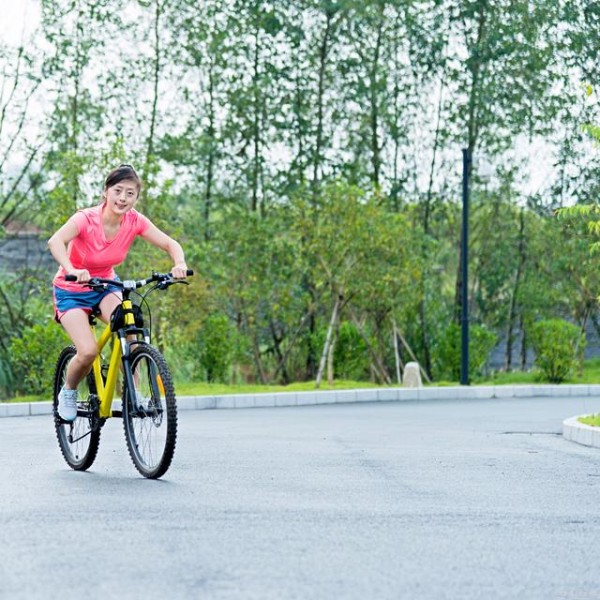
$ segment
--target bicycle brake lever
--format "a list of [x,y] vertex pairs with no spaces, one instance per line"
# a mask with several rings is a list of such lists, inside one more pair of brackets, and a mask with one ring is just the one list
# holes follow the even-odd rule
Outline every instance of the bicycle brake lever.
[[97,281],[96,278],[92,278],[86,282],[82,283],[83,286],[86,287],[93,289],[106,289],[107,285],[103,283]]
[[166,290],[169,286],[180,283],[182,284],[189,285],[189,282],[188,282],[184,280],[166,280],[168,281],[163,281],[158,284],[157,283],[157,288],[161,290]]

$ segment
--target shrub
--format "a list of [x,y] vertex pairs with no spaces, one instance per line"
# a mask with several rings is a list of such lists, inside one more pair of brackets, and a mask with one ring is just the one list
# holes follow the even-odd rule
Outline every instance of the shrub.
[[532,346],[535,353],[535,363],[540,369],[545,379],[552,383],[560,383],[566,379],[579,364],[585,345],[585,336],[576,325],[560,319],[551,319],[536,322],[532,327],[530,333]]
[[[370,360],[367,346],[360,332],[354,324],[346,321],[340,323],[335,344],[333,359],[334,378],[360,381],[369,377]],[[321,326],[314,336],[314,346],[320,360],[327,333],[327,328]]]
[[[437,349],[436,364],[438,378],[456,381],[460,379],[461,371],[461,328],[457,323],[452,323],[448,327]],[[469,371],[470,377],[476,377],[481,375],[488,359],[489,354],[497,342],[497,336],[486,328],[479,325],[472,325],[469,332]]]
[[346,322],[342,322],[339,328],[337,340],[334,352],[334,373],[338,379],[345,379],[359,381],[363,380],[368,377],[370,363],[367,346],[362,336],[356,327],[352,323]]
[[12,393],[13,385],[13,377],[10,362],[8,358],[9,354],[8,352],[2,352],[0,355],[0,398],[6,398]]
[[50,397],[52,392],[54,372],[58,356],[61,350],[69,341],[62,328],[52,321],[43,325],[39,324],[24,329],[20,338],[14,338],[10,341],[9,354],[13,377],[12,388],[14,392],[22,394],[36,394]]
[[226,381],[233,358],[235,346],[235,333],[229,320],[224,314],[214,313],[207,317],[202,326],[199,335],[199,358],[208,382]]

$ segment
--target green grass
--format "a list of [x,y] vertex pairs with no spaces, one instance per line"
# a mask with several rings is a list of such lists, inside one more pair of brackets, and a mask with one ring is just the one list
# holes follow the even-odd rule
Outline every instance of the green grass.
[[[315,391],[315,385],[314,381],[292,383],[286,386],[282,385],[266,385],[254,384],[232,385],[217,383],[193,382],[183,382],[177,381],[175,385],[177,395],[184,396],[202,396],[231,395],[257,393],[292,392],[301,391]],[[370,382],[361,382],[345,380],[336,380],[331,387],[323,381],[319,389],[323,391],[332,390],[339,390],[381,387],[380,385]],[[32,402],[48,400],[47,396],[33,395],[25,395],[6,400],[5,398],[0,401],[21,402]]]
[[594,414],[596,415],[591,415],[578,418],[578,421],[584,424],[596,427],[600,427],[600,414]]
[[27,395],[19,396],[11,398],[4,398],[0,399],[1,402],[31,402],[48,401],[50,398],[44,395],[37,395]]
[[[193,396],[226,395],[252,393],[293,392],[298,391],[315,391],[315,381],[309,381],[307,382],[298,382],[287,385],[266,385],[254,384],[232,385],[213,383],[212,384],[200,382],[177,382],[176,385],[177,394]],[[382,387],[378,385],[370,382],[362,382],[343,380],[336,380],[331,387],[325,382],[321,382],[320,390],[338,390]]]
[[[216,383],[212,384],[200,382],[194,382],[176,381],[177,394],[183,396],[196,396],[227,395],[253,393],[263,393],[303,391],[315,391],[314,381],[292,383],[286,386],[278,385],[263,385],[257,384],[231,385]],[[545,383],[540,376],[539,372],[533,371],[526,372],[517,371],[511,372],[497,372],[485,378],[474,380],[471,385],[502,385],[541,384]],[[600,357],[585,361],[582,373],[577,373],[563,383],[567,384],[585,384],[600,383]],[[325,381],[321,385],[320,390],[337,390],[381,387],[376,384],[366,381],[352,381],[340,380],[334,382],[333,386],[329,387]],[[31,402],[48,400],[48,397],[36,395],[29,395],[10,399],[11,402]],[[458,385],[458,382],[448,381],[437,381],[430,385],[437,386],[447,386]]]

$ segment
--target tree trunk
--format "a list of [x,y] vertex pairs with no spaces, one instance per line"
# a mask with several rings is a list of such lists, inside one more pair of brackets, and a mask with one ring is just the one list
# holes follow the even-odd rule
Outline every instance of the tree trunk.
[[397,328],[395,319],[392,319],[393,329],[393,340],[394,352],[396,368],[396,375],[398,383],[401,384],[402,382],[402,375],[401,375],[403,368],[399,350]]
[[514,333],[514,328],[517,315],[517,300],[523,273],[526,261],[525,245],[525,226],[524,209],[521,209],[519,220],[519,238],[517,251],[519,259],[516,272],[514,285],[510,303],[507,330],[507,338],[505,358],[505,369],[509,372],[512,368],[513,339]]
[[343,295],[339,294],[336,298],[329,325],[320,361],[315,384],[315,388],[319,388],[321,383],[324,370],[325,370],[326,362],[331,342],[334,329],[335,329],[338,317],[340,305],[343,300]]
[[142,189],[142,195],[146,209],[150,212],[146,202],[148,195],[148,190],[150,182],[151,168],[154,152],[154,143],[158,106],[158,88],[160,79],[161,63],[161,44],[160,19],[163,9],[160,0],[155,0],[155,11],[153,31],[153,40],[154,52],[152,81],[153,85],[153,94],[152,98],[149,129],[146,144],[146,155],[142,174],[142,178],[146,185]]
[[255,48],[254,49],[253,74],[253,93],[254,97],[253,108],[254,112],[253,119],[253,162],[252,179],[251,202],[251,212],[257,212],[259,201],[258,196],[260,165],[261,140],[260,137],[260,119],[261,109],[260,104],[261,100],[260,93],[260,55],[259,32],[259,26],[257,20],[254,35]]
[[522,371],[525,371],[527,367],[527,359],[528,341],[525,329],[524,318],[521,314],[519,326],[522,334],[521,348],[520,357],[520,367]]
[[[307,341],[306,371],[307,379],[311,379],[316,375],[317,369],[317,357],[315,348],[313,342],[316,330],[316,323],[315,312],[310,306],[307,310],[308,317],[309,333]],[[311,306],[315,306],[317,302],[317,297],[314,285],[309,279],[307,275],[303,279],[303,286],[310,296],[310,300]]]
[[204,209],[204,240],[208,242],[211,236],[210,225],[210,221],[212,206],[212,192],[214,172],[215,148],[215,109],[214,86],[214,61],[211,57],[208,76],[209,84],[209,122],[208,133],[210,146],[207,164],[206,181]]
[[278,334],[276,326],[271,318],[269,324],[274,346],[274,351],[278,361],[278,365],[282,365],[277,367],[277,373],[280,369],[282,373],[282,382],[285,386],[285,384],[289,383],[289,377],[285,365],[285,361],[284,356],[281,350],[281,344],[283,337]]
[[339,318],[338,318],[333,335],[333,338],[329,348],[328,354],[327,365],[327,379],[329,387],[332,387],[334,382],[334,355],[337,342],[338,338],[339,326]]
[[297,155],[295,159],[298,183],[302,184],[305,180],[305,152],[304,143],[305,129],[303,123],[302,113],[304,100],[304,90],[301,84],[305,79],[299,68],[295,80],[295,99],[294,106],[296,113],[296,139],[298,146]]
[[380,173],[381,165],[379,135],[378,136],[379,122],[378,89],[378,75],[380,71],[380,67],[379,62],[381,49],[384,17],[383,12],[384,6],[384,2],[379,2],[378,6],[380,11],[377,27],[375,50],[374,56],[369,76],[370,82],[370,116],[371,138],[372,170],[371,178],[375,187],[379,189],[380,183]]
[[424,362],[424,368],[430,379],[432,375],[432,366],[429,333],[429,328],[427,320],[427,284],[429,276],[429,263],[428,240],[430,232],[430,221],[434,179],[437,155],[440,143],[441,123],[441,119],[443,104],[443,94],[445,83],[442,78],[438,103],[436,129],[434,139],[432,158],[430,168],[428,188],[425,203],[423,214],[423,230],[424,236],[421,248],[424,268],[420,284],[421,292],[421,297],[418,309],[422,349]]
[[333,20],[337,9],[327,9],[325,10],[326,22],[319,50],[318,92],[317,93],[317,111],[316,140],[313,164],[313,189],[315,195],[320,175],[323,149],[322,151],[324,132],[324,103],[325,81],[326,70],[330,47],[330,38],[332,34],[333,26]]

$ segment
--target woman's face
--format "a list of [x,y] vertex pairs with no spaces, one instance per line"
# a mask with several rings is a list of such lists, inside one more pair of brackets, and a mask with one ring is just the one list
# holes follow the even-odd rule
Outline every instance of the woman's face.
[[123,214],[130,210],[137,202],[139,191],[137,184],[134,180],[124,180],[111,187],[105,189],[105,195],[107,204],[109,208],[118,214]]

